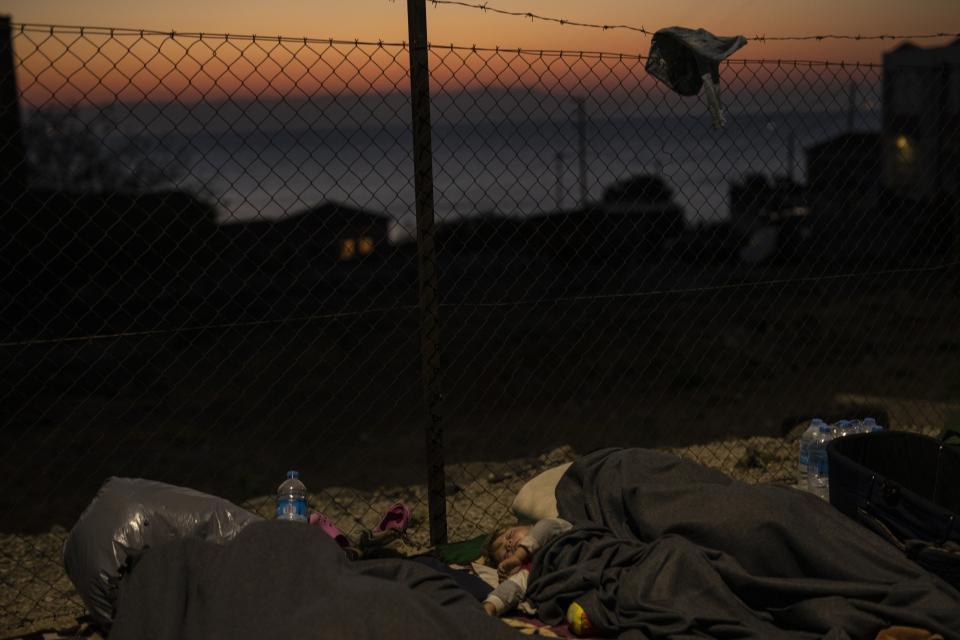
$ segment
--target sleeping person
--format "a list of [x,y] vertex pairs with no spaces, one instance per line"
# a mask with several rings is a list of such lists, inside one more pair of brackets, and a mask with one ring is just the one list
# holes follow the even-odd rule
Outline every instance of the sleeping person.
[[[576,604],[597,635],[686,638],[737,638],[747,640],[869,639],[897,625],[924,629],[950,640],[960,640],[960,591],[914,562],[903,550],[811,493],[773,484],[748,484],[690,460],[660,450],[611,448],[598,450],[579,458],[562,475],[554,487],[555,513],[575,526],[538,548],[522,599],[536,608],[538,619],[552,625],[571,620],[571,604]],[[889,508],[878,488],[870,488],[882,503]]]
[[488,615],[501,616],[513,610],[522,601],[527,588],[527,583],[534,554],[546,544],[570,530],[572,526],[571,522],[558,518],[543,518],[533,525],[520,525],[498,530],[491,534],[489,541],[484,550],[484,556],[492,566],[496,566],[501,582],[486,598],[483,604],[484,609]]

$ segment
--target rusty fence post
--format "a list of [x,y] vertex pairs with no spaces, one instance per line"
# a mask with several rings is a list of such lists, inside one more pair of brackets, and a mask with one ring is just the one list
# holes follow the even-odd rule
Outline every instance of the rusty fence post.
[[415,198],[421,327],[422,380],[428,420],[426,425],[427,487],[431,544],[446,543],[447,534],[443,437],[439,407],[441,396],[439,387],[440,349],[439,291],[434,236],[434,188],[433,183],[428,46],[426,16],[426,0],[407,0],[409,43]]

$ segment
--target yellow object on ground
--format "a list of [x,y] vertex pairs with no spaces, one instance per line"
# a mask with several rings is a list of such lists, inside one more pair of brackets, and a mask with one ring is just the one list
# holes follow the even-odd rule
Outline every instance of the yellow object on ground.
[[576,602],[572,602],[568,608],[567,613],[567,621],[570,628],[573,633],[578,636],[583,636],[589,634],[593,631],[592,627],[583,608]]

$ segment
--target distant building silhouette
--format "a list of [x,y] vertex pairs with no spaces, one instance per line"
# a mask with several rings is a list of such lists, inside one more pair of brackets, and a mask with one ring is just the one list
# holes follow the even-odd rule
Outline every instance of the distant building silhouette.
[[436,239],[439,255],[446,257],[453,257],[466,254],[474,254],[497,255],[503,253],[515,254],[527,250],[530,243],[529,233],[526,233],[524,218],[510,217],[494,213],[486,213],[481,215],[462,217],[449,221],[443,221],[437,226]]
[[815,208],[819,212],[829,211],[836,213],[854,210],[861,210],[875,206],[883,186],[883,181],[881,136],[875,132],[849,132],[806,148],[808,188]]
[[572,210],[550,211],[525,217],[490,214],[462,218],[440,224],[437,231],[437,242],[441,256],[454,257],[463,254],[494,256],[501,253],[520,254],[564,261],[604,263],[613,259],[634,261],[643,260],[659,254],[668,243],[682,234],[685,224],[683,210],[674,200],[673,191],[660,176],[637,175],[615,183],[607,188],[600,202]]
[[945,193],[960,194],[960,38],[947,46],[924,48],[908,43],[884,55],[883,140],[886,182],[889,187],[906,196],[927,198]]
[[673,201],[674,192],[659,175],[642,174],[633,176],[615,183],[608,187],[604,192],[602,200],[602,208],[609,213],[628,213],[632,214],[654,212],[658,212],[670,207],[677,208]]
[[326,202],[321,205],[280,218],[222,225],[218,232],[228,245],[227,251],[241,261],[263,266],[269,270],[286,266],[327,266],[340,262],[350,262],[381,255],[388,246],[388,216],[355,208],[341,203]]
[[[796,243],[802,236],[802,230],[809,212],[807,188],[787,176],[779,176],[772,180],[763,174],[751,173],[730,185],[730,234],[735,238],[739,238],[738,255],[741,261],[752,263],[765,262],[775,258],[788,258],[793,255],[788,243]],[[729,241],[729,238],[721,236],[717,239]]]
[[[806,148],[808,192],[812,216],[797,236],[816,250],[816,260],[856,262],[875,259],[900,261],[925,259],[946,252],[958,226],[955,197],[960,191],[960,39],[944,47],[922,48],[908,43],[884,55],[882,130],[878,132],[861,132],[851,130]],[[743,184],[739,195],[741,213],[749,218],[749,205],[763,185]],[[739,200],[732,191],[732,202]]]
[[123,330],[133,318],[142,325],[152,326],[164,320],[171,305],[180,305],[194,281],[203,276],[210,259],[207,243],[215,229],[216,209],[187,192],[171,191],[137,194],[110,192],[105,193],[31,189],[21,192],[0,215],[0,234],[7,242],[0,258],[0,292],[19,312],[9,314],[0,325],[0,332],[35,337],[40,329],[54,335],[80,331]]
[[595,210],[588,212],[597,219],[598,229],[608,237],[602,251],[623,254],[631,254],[643,259],[659,253],[670,243],[678,238],[686,228],[683,208],[675,202],[673,190],[660,175],[641,174],[632,176],[614,183],[605,189],[601,202]]
[[547,213],[531,217],[527,223],[536,227],[537,243],[555,257],[567,260],[573,259],[601,263],[613,261],[643,261],[659,255],[667,245],[682,234],[685,226],[683,210],[673,199],[673,191],[660,176],[644,175],[630,176],[607,187],[600,202],[578,210]]
[[780,176],[773,180],[762,174],[752,173],[730,184],[730,222],[734,230],[741,235],[748,235],[760,227],[783,220],[807,215],[809,211],[806,190],[803,185],[785,176]]

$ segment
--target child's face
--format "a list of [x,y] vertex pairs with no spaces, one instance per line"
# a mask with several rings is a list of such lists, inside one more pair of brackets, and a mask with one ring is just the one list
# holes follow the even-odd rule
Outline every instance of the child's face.
[[494,558],[498,564],[513,553],[517,548],[518,544],[528,533],[531,527],[529,526],[517,526],[506,529],[500,536],[494,540],[492,547]]

